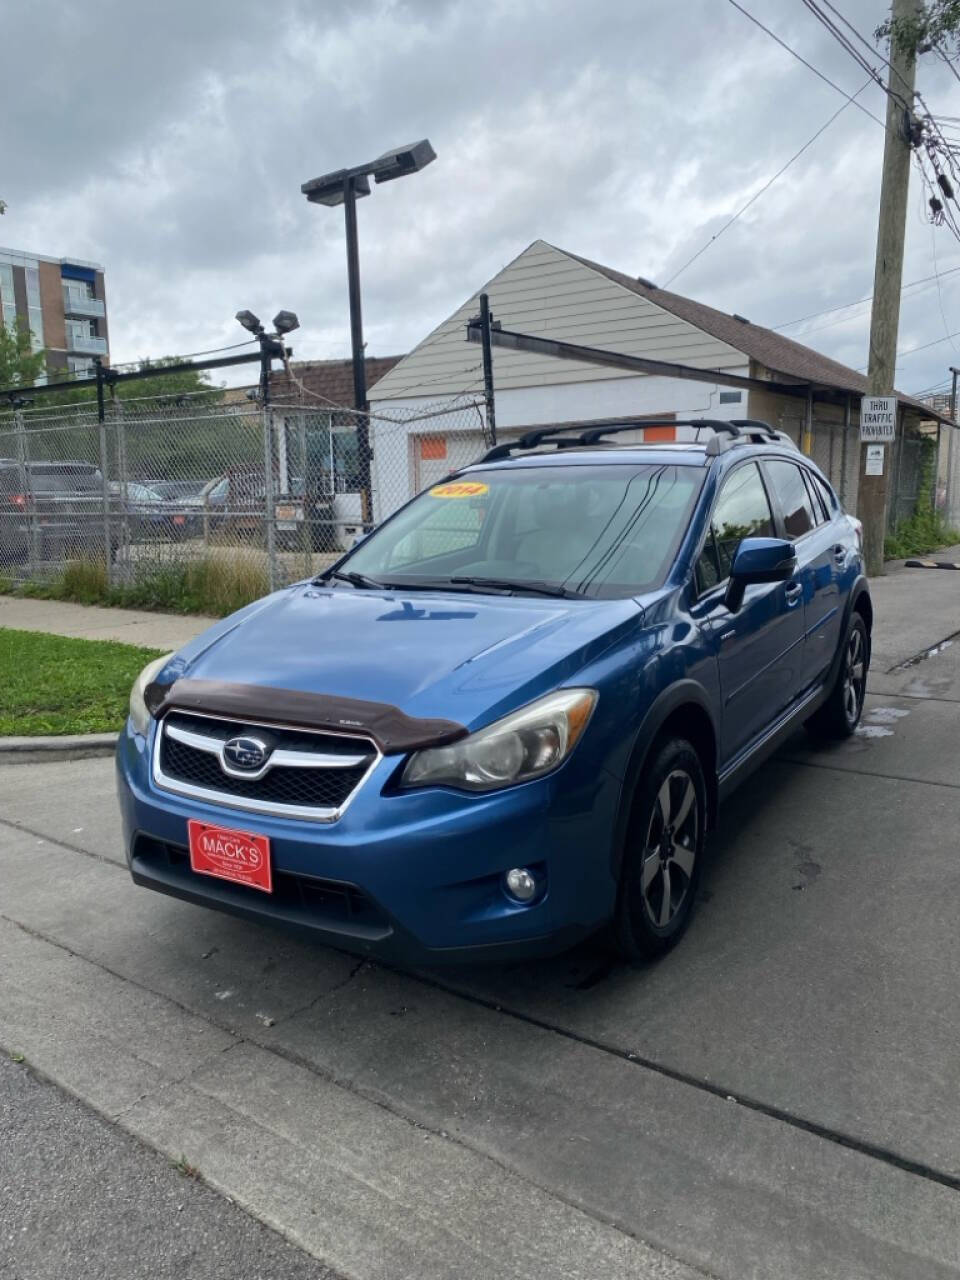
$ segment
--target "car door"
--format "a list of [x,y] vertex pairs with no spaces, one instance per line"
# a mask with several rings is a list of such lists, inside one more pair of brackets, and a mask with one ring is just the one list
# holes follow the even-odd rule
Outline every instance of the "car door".
[[803,465],[784,459],[767,458],[761,463],[780,523],[781,535],[793,542],[797,556],[797,573],[803,587],[805,626],[802,684],[805,688],[819,681],[829,667],[837,649],[841,619],[838,573],[845,560],[845,550],[839,543],[833,523],[816,488],[813,475]]
[[696,569],[698,599],[693,613],[717,658],[722,697],[721,751],[724,763],[729,762],[761,734],[797,696],[801,688],[804,621],[801,584],[794,579],[783,582],[747,585],[741,607],[732,613],[723,602],[731,565],[741,539],[752,536],[777,536],[774,513],[763,477],[755,461],[739,464],[722,482]]

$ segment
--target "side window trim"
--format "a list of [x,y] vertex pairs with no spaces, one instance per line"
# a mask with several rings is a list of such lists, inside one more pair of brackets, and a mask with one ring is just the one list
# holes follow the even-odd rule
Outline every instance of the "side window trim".
[[801,470],[816,520],[814,529],[822,528],[830,520],[824,500],[816,481],[815,477],[808,467],[801,467]]

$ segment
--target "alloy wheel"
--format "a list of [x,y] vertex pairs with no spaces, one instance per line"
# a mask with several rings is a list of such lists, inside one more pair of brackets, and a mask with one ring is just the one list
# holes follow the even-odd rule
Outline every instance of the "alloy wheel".
[[639,886],[643,907],[652,924],[659,929],[667,928],[685,903],[691,885],[698,844],[700,819],[697,791],[692,777],[683,769],[675,769],[668,774],[658,791],[649,822],[643,852]]
[[844,662],[843,693],[843,706],[848,725],[854,726],[859,718],[865,691],[865,647],[863,634],[859,627],[854,627],[848,638]]

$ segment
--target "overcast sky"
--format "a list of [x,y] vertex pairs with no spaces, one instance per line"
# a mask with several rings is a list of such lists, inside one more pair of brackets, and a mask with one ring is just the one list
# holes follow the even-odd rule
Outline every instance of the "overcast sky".
[[[308,205],[298,190],[302,181],[419,137],[430,137],[439,159],[422,174],[380,188],[359,206],[366,338],[370,355],[405,352],[535,238],[663,284],[833,113],[844,100],[722,0],[286,0],[273,6],[250,0],[102,0],[86,5],[35,0],[5,11],[0,63],[4,125],[0,194],[10,206],[0,223],[0,245],[98,261],[106,267],[112,358],[116,361],[215,347],[243,336],[232,317],[243,306],[267,319],[280,307],[296,310],[303,326],[293,339],[297,359],[349,355],[342,212]],[[773,326],[871,293],[883,130],[849,106],[808,152],[672,285],[674,290]],[[851,94],[866,76],[797,0],[742,0],[745,7]],[[902,352],[960,330],[959,273],[904,295],[899,347]],[[960,265],[960,244],[924,220],[921,187],[911,185],[905,283]],[[866,364],[867,306],[785,330],[855,368]],[[902,359],[897,385],[914,392],[939,382],[960,358],[959,336]],[[945,68],[923,61],[918,84],[935,113],[960,117],[960,85]],[[838,0],[838,7],[867,36],[885,15],[883,0]],[[882,117],[884,95],[871,85],[858,100]]]

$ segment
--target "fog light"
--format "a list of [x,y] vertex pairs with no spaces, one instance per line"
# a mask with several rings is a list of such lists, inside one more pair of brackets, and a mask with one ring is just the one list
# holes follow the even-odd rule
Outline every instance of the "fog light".
[[506,889],[510,896],[522,903],[526,903],[532,900],[537,892],[537,881],[527,868],[515,868],[508,871],[505,876]]

